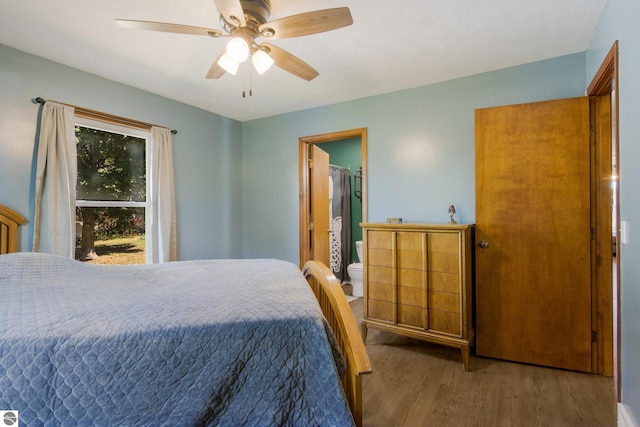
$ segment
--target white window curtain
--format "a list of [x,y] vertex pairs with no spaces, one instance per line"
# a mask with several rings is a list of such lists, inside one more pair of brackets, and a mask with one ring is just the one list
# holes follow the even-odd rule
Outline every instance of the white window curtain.
[[148,223],[149,228],[146,232],[150,234],[152,244],[150,250],[152,263],[160,263],[177,260],[176,219],[174,189],[174,181],[172,147],[172,137],[170,129],[154,126],[151,130],[151,159],[152,163],[150,187],[151,209],[151,219]]
[[43,105],[41,118],[36,167],[34,232],[33,251],[51,253],[74,259],[75,243],[75,204],[77,173],[77,153],[75,137],[74,114],[73,107],[49,101]]

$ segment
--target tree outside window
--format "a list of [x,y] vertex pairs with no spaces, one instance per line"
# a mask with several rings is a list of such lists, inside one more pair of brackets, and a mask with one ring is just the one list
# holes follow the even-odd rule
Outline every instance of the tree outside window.
[[[78,172],[76,203],[76,239],[77,243],[76,258],[83,261],[97,259],[99,255],[96,250],[96,242],[134,236],[144,239],[147,202],[147,146],[149,137],[145,137],[144,132],[139,136],[115,131],[109,128],[121,128],[102,123],[100,128],[78,123],[76,129]],[[121,251],[140,251],[131,247],[120,247]],[[143,255],[137,259],[146,259]]]

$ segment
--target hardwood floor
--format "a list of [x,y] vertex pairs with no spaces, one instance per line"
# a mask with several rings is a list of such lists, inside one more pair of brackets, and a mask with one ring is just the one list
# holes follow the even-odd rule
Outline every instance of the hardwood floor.
[[[411,426],[480,426],[515,426],[519,427],[540,426],[562,427],[579,426],[607,427],[616,425],[616,408],[613,378],[471,356],[471,372],[464,372],[459,350],[369,329],[366,346],[373,366],[373,374],[363,377],[363,424],[368,427]],[[362,318],[362,297],[350,303],[358,323]]]

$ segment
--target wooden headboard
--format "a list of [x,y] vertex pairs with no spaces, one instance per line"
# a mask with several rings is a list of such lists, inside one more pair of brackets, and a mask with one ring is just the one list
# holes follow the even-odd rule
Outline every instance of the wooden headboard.
[[4,254],[18,251],[18,226],[26,222],[26,218],[6,206],[0,205],[0,254]]

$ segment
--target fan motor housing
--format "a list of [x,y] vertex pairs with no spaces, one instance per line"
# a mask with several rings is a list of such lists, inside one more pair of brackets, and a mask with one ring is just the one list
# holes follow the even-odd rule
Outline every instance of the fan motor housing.
[[240,0],[243,10],[245,14],[245,18],[248,26],[253,26],[254,24],[256,28],[261,25],[267,22],[269,18],[270,14],[271,6],[270,0]]

